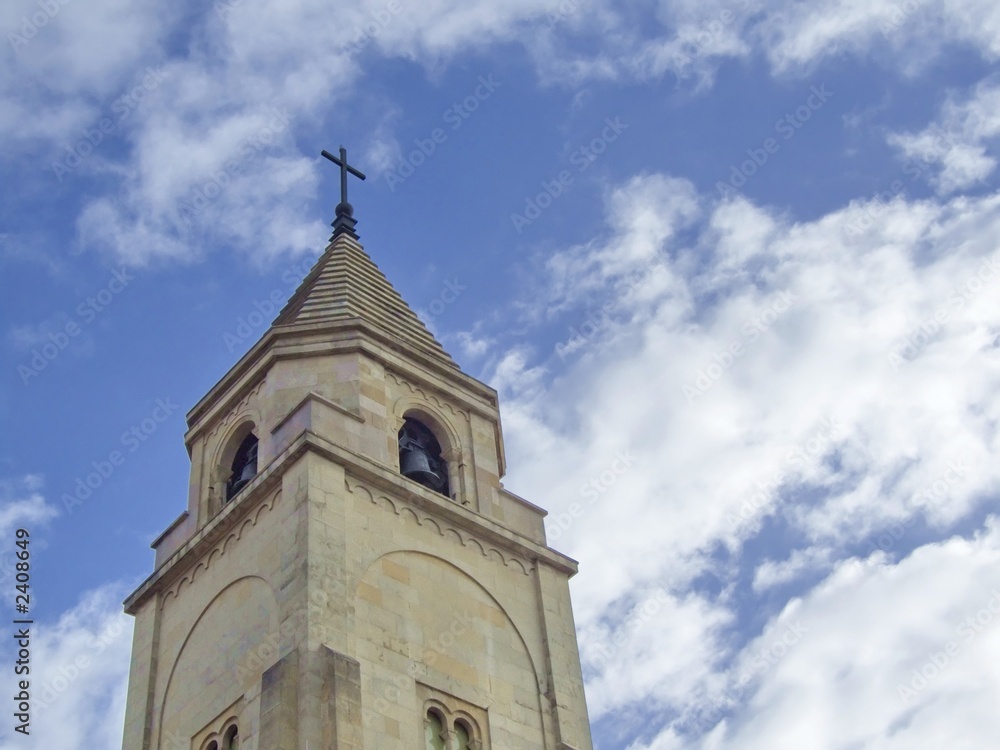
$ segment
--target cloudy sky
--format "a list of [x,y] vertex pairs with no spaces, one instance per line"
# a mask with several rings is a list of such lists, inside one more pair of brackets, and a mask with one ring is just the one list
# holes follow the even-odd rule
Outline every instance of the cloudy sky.
[[[0,380],[0,602],[12,612],[14,529],[32,533],[35,684],[49,687],[28,741],[15,736],[5,708],[0,747],[119,748],[132,624],[119,602],[152,568],[149,544],[185,506],[184,414],[253,343],[324,247],[337,198],[337,172],[318,152],[343,145],[369,180],[351,185],[361,242],[466,371],[500,390],[511,489],[548,509],[551,544],[581,561],[573,592],[595,741],[601,750],[994,748],[1000,727],[1000,436],[1000,178],[1000,7],[992,0],[445,0],[130,2],[123,0],[13,0],[0,7],[3,168],[0,239],[3,376]],[[82,481],[102,465],[106,475],[88,492]],[[13,660],[10,638],[0,641],[3,664]]]

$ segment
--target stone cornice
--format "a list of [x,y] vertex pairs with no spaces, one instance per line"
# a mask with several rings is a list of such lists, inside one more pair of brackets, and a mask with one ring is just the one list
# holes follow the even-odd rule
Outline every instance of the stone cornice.
[[225,540],[241,522],[257,510],[271,497],[271,491],[278,487],[283,473],[282,469],[303,454],[305,449],[300,439],[277,457],[246,486],[240,493],[153,572],[124,602],[125,612],[132,614],[152,593],[165,590],[190,570],[220,542]]
[[153,593],[166,591],[197,567],[200,561],[241,526],[251,516],[255,519],[274,495],[287,468],[309,450],[342,466],[355,480],[382,492],[387,499],[394,499],[425,512],[466,533],[506,552],[513,558],[519,558],[534,565],[542,562],[572,577],[579,567],[575,560],[519,534],[496,522],[408,480],[365,457],[331,442],[306,430],[264,469],[246,488],[145,580],[125,601],[125,611],[132,615]]
[[377,329],[358,319],[271,327],[260,340],[187,414],[188,431],[184,438],[188,446],[219,415],[229,410],[245,396],[245,392],[260,380],[277,360],[355,352],[361,352],[396,372],[406,372],[409,379],[446,394],[449,398],[488,419],[495,419],[498,400],[495,390],[455,368],[445,367],[398,342],[394,342]]

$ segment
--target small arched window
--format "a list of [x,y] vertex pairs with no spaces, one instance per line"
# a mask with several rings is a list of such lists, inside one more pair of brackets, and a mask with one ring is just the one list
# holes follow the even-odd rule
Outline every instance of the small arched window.
[[432,710],[427,713],[425,721],[426,734],[425,737],[425,746],[426,750],[445,750],[446,746],[444,731],[444,724],[437,712]]
[[448,467],[446,462],[442,457],[440,444],[431,431],[419,421],[410,417],[406,417],[398,435],[398,442],[400,473],[434,491],[449,497]]
[[234,724],[226,732],[222,750],[237,750],[239,744],[238,727]]
[[243,441],[237,450],[232,463],[232,471],[227,484],[226,500],[228,501],[238,493],[244,486],[250,482],[257,473],[258,438],[251,432]]
[[490,746],[486,710],[460,699],[418,684],[418,693],[423,695],[423,706],[424,750],[489,750]]

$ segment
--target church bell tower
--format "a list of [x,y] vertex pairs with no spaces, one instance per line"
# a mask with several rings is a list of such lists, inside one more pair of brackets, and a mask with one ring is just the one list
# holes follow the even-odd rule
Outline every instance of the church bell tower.
[[323,154],[341,168],[341,198],[330,243],[266,333],[188,413],[185,441],[192,464],[186,510],[154,541],[155,570],[124,603],[135,624],[123,744],[126,750],[593,750],[568,585],[577,563],[547,546],[541,509],[502,488],[505,463],[496,391],[462,372],[383,275],[360,244],[346,190],[347,173],[363,178],[341,156]]

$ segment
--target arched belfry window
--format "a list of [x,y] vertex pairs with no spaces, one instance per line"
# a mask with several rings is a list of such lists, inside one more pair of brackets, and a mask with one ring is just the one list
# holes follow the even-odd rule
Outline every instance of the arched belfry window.
[[457,750],[472,750],[473,748],[472,742],[474,737],[465,723],[460,721],[455,723]]
[[425,486],[434,491],[449,497],[448,472],[447,462],[441,457],[441,447],[434,435],[427,427],[417,420],[407,416],[398,436],[398,441],[400,472],[405,476]]
[[233,725],[226,732],[222,750],[238,750],[239,740],[237,725]]
[[432,710],[427,713],[425,720],[425,750],[446,750],[446,742],[443,721],[437,712]]
[[258,438],[251,432],[239,446],[233,459],[231,475],[227,483],[226,499],[227,501],[237,494],[241,489],[253,479],[257,472]]

